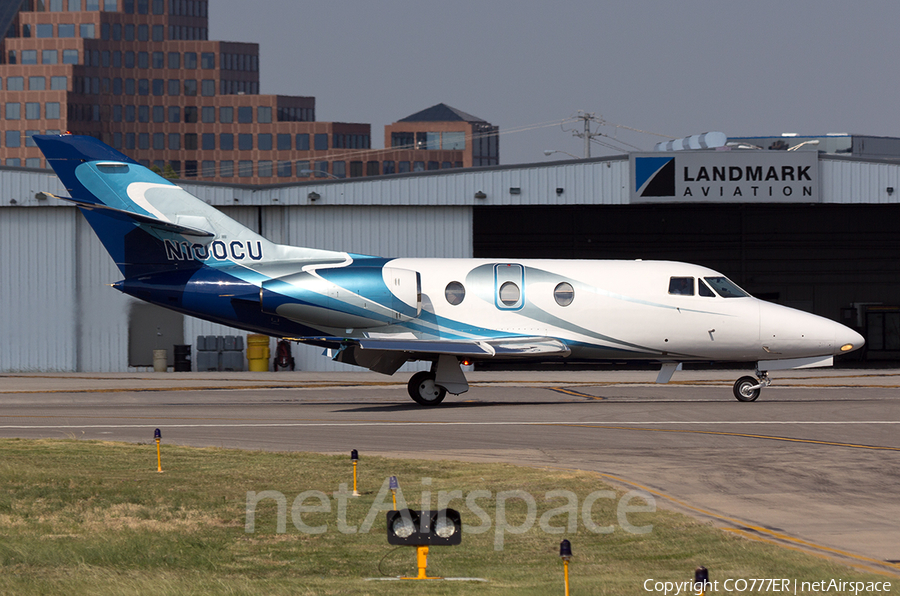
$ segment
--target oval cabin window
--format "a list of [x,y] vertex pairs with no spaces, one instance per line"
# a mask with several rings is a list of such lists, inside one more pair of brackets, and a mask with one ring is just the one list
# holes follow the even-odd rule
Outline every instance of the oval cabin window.
[[502,303],[507,306],[514,306],[519,302],[520,294],[520,288],[513,282],[508,281],[502,284],[499,291],[499,298]]
[[554,291],[554,297],[557,304],[564,307],[569,306],[574,301],[574,289],[571,284],[564,282],[560,282],[556,287]]
[[445,297],[448,303],[455,306],[461,304],[465,297],[465,287],[459,282],[453,281],[448,284],[445,289]]

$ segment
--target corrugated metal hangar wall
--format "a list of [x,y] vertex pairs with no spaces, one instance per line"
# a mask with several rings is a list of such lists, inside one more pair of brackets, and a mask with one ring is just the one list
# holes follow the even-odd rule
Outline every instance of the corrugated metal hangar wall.
[[[185,188],[275,242],[385,256],[462,257],[661,258],[694,262],[717,268],[759,296],[837,319],[851,303],[882,303],[882,319],[881,356],[899,356],[900,342],[900,237],[896,231],[900,205],[892,189],[900,189],[900,164],[823,156],[818,159],[818,197],[808,202],[686,202],[679,200],[635,203],[632,174],[626,157],[254,188],[181,182]],[[0,371],[129,371],[129,331],[134,319],[149,319],[164,336],[139,339],[147,343],[194,344],[197,335],[245,334],[178,314],[174,328],[161,309],[152,311],[107,286],[121,276],[79,212],[67,204],[34,198],[37,191],[66,194],[50,171],[0,168],[0,325],[4,344],[0,352]],[[352,370],[321,356],[319,349],[294,346],[298,370]]]
[[[174,344],[194,344],[197,335],[243,335],[247,333],[174,313],[182,328],[173,336],[166,324],[174,314],[125,296],[107,285],[122,277],[85,220],[72,206],[10,207],[0,209],[0,250],[4,256],[0,264],[0,325],[5,343],[0,353],[0,371],[71,371],[116,372],[136,369],[129,366],[129,330],[134,316],[158,319],[149,326],[166,336],[161,338],[150,336],[140,340],[171,351]],[[471,257],[471,209],[464,207],[389,207],[373,205],[352,207],[330,206],[222,207],[223,213],[256,230],[262,220],[261,234],[279,242],[366,254]],[[360,370],[322,358],[321,349],[295,345],[293,350],[298,370]]]

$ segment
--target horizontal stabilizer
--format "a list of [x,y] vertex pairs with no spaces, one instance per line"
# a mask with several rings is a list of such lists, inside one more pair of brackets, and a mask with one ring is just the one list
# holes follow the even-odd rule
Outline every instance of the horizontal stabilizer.
[[44,191],[45,196],[71,202],[83,209],[98,211],[121,219],[129,219],[139,224],[159,229],[164,231],[197,237],[214,237],[214,233],[206,230],[182,225],[129,211],[114,208],[98,203],[91,203],[68,197],[60,197]]

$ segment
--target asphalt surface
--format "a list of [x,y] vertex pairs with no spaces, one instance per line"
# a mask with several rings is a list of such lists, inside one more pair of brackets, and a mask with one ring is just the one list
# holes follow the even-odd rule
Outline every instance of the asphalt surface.
[[818,369],[773,373],[774,384],[753,404],[734,400],[730,384],[745,371],[679,372],[669,385],[654,385],[654,372],[550,372],[470,373],[471,390],[462,396],[449,396],[439,408],[418,407],[406,396],[406,375],[287,373],[221,373],[0,375],[0,437],[95,439],[150,443],[154,428],[161,428],[165,443],[283,451],[311,451],[419,458],[506,462],[522,465],[594,471],[602,481],[651,492],[660,506],[672,507],[751,539],[770,541],[835,557],[854,566],[900,575],[900,498],[900,370],[846,370]]

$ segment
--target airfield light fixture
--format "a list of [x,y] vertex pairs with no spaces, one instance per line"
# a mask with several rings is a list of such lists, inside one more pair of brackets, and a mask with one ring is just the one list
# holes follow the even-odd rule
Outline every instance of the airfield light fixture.
[[313,192],[308,193],[307,197],[311,202],[315,202],[321,198],[320,194],[313,191]]
[[565,592],[566,596],[569,596],[569,568],[568,570],[569,561],[572,557],[571,544],[569,540],[565,539],[560,542],[560,556],[564,563],[564,572]]
[[569,540],[565,539],[560,543],[560,557],[565,561],[571,560],[572,555],[571,544]]
[[352,496],[356,497],[360,496],[360,495],[357,489],[357,466],[359,457],[356,448],[351,451],[351,459],[353,467],[353,491]]
[[435,511],[402,509],[398,511],[390,511],[386,512],[388,543],[394,545],[423,546],[446,546],[460,544],[462,531],[461,517],[458,511],[451,509],[444,509]]
[[417,552],[418,575],[414,577],[401,577],[401,579],[442,579],[426,576],[427,557],[430,546],[447,545],[457,545],[461,543],[462,527],[460,514],[454,509],[445,509],[436,511],[403,509],[399,511],[387,511],[386,516],[387,539],[390,545],[416,546]]
[[485,199],[488,197],[487,196],[483,191],[479,190],[474,194],[474,198],[479,199]]
[[161,436],[161,432],[158,427],[154,432],[154,437],[156,444],[157,448],[158,468],[157,472],[163,472],[161,465],[161,452],[160,448]]
[[396,476],[391,476],[389,479],[389,487],[392,493],[393,506],[393,510],[397,510],[396,499],[396,492],[399,488],[399,484]]
[[703,566],[700,566],[695,569],[694,576],[694,591],[701,596],[705,595],[706,588],[709,581],[709,574],[707,568]]

